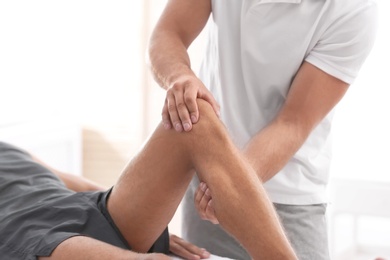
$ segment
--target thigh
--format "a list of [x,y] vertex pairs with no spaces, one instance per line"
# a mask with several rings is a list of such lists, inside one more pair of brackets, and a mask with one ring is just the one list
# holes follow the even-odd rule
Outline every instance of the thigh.
[[114,222],[132,249],[139,252],[147,252],[155,241],[161,235],[173,216],[183,196],[192,176],[189,158],[183,150],[182,144],[183,135],[170,130],[166,130],[159,126],[155,132],[137,155],[127,166],[113,189],[107,202],[107,209]]
[[273,203],[276,209],[287,235],[300,260],[310,260],[314,259],[319,260],[329,260],[330,258],[329,254],[327,230],[326,213],[326,204],[302,205],[286,205]]

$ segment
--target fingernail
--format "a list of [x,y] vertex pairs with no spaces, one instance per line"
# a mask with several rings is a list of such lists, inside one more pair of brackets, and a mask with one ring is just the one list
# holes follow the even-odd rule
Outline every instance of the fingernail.
[[206,190],[206,186],[205,183],[201,183],[200,186],[201,190],[204,191]]
[[183,126],[185,131],[189,131],[191,129],[191,125],[188,123],[184,123]]
[[217,112],[217,116],[220,117],[221,115],[219,109]]
[[197,119],[197,117],[193,115],[192,114],[191,119],[192,123],[196,123]]
[[180,132],[181,130],[182,132],[182,128],[180,123],[177,123],[175,126],[175,130]]
[[210,253],[204,249],[203,248],[204,252],[202,252],[202,256],[208,258],[210,255]]
[[166,123],[163,123],[163,127],[166,129],[170,129],[170,124]]
[[205,192],[205,194],[209,196],[210,194],[211,196],[211,193],[209,189],[207,188]]

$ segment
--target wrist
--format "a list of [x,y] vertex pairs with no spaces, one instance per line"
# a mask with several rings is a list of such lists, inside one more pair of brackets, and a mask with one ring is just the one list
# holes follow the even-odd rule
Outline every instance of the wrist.
[[168,76],[164,82],[165,89],[167,89],[174,85],[179,83],[180,84],[191,81],[195,78],[197,79],[196,75],[194,73],[191,69],[191,68],[186,65],[180,65],[173,69],[172,70],[173,72]]

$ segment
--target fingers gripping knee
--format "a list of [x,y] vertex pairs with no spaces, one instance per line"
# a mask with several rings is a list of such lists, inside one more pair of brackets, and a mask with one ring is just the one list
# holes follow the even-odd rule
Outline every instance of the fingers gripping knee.
[[212,107],[211,104],[206,101],[202,99],[197,99],[197,101],[199,112],[199,121],[194,125],[195,129],[193,130],[197,130],[204,133],[203,134],[203,135],[207,133],[208,132],[215,130],[221,131],[225,131],[222,123],[219,119]]

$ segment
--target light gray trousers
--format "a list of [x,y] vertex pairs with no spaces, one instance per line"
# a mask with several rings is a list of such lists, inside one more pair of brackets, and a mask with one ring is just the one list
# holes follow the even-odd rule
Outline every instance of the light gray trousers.
[[[304,205],[294,205],[274,204],[274,205],[288,237],[300,260],[330,260],[328,245],[327,226],[325,212],[326,214],[326,204]],[[183,227],[182,225],[183,238],[193,243],[198,246],[205,248],[213,254],[239,260],[250,260],[251,258],[242,246],[238,243],[218,225],[211,224],[210,222],[201,220],[194,206],[194,193],[198,185],[198,179],[194,178],[183,200]]]

